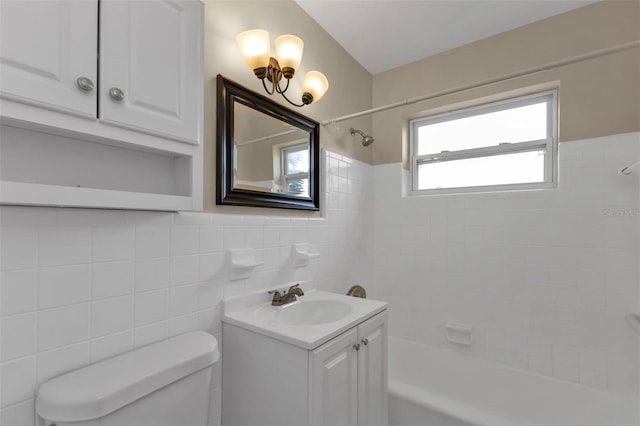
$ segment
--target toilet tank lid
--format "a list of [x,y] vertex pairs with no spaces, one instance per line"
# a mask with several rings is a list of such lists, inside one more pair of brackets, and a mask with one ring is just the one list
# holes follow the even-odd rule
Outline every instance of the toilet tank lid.
[[217,340],[206,332],[190,332],[102,361],[58,377],[46,382],[39,387],[36,396],[36,411],[42,418],[53,421],[82,421],[100,418],[165,386],[217,362],[220,356]]

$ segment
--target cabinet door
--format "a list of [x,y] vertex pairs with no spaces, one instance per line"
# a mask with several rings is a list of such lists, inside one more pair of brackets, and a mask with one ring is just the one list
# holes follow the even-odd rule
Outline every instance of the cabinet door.
[[352,426],[357,424],[357,351],[354,347],[357,343],[357,329],[352,330],[332,340],[310,353],[310,424],[317,426]]
[[[36,1],[14,0],[1,0],[0,7],[0,97],[77,115],[95,118],[97,106],[97,32],[98,0],[63,1],[49,0]],[[86,79],[77,84],[80,77]]]
[[358,326],[358,339],[361,346],[358,352],[358,426],[380,426],[388,424],[388,390],[387,367],[387,315],[386,310]]
[[161,0],[151,1],[129,0],[101,0],[100,44],[101,48],[100,65],[101,90],[100,95],[100,117],[103,122],[189,143],[199,144],[202,97],[202,3],[197,0]]

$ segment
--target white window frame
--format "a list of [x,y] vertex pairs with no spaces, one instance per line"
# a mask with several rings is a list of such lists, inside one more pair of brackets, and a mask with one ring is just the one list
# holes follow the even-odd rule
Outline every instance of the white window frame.
[[281,168],[283,187],[283,192],[288,193],[289,181],[293,180],[304,179],[310,179],[310,172],[288,173],[288,167],[287,156],[291,153],[302,151],[309,151],[309,144],[306,142],[298,144],[291,145],[281,148]]
[[[530,95],[508,99],[431,116],[417,118],[409,121],[410,133],[410,151],[411,155],[409,188],[408,195],[426,195],[523,190],[544,189],[557,187],[557,161],[558,119],[557,90],[551,90]],[[419,127],[484,114],[540,103],[541,99],[548,103],[547,114],[547,134],[545,139],[512,143],[506,141],[496,146],[485,147],[420,155],[417,155],[418,145],[417,137]],[[533,151],[545,151],[544,172],[544,182],[455,187],[418,190],[418,166],[424,164],[474,158],[478,158],[499,155]]]

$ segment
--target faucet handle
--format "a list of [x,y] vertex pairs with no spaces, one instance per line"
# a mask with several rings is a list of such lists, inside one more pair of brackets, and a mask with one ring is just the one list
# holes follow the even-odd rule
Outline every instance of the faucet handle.
[[303,296],[304,294],[303,290],[300,288],[300,284],[298,283],[289,288],[288,293],[294,293],[299,296]]
[[[299,288],[300,283],[298,283],[288,288],[286,287],[278,289],[269,290],[268,293],[270,295],[274,295],[274,298],[278,298],[283,297],[287,295],[293,291],[294,289]],[[299,289],[299,295],[303,295],[302,289]]]
[[270,290],[269,289],[268,294],[272,295],[275,294],[279,294],[277,295],[282,296],[285,294],[286,290],[286,288],[282,288],[280,289],[276,289]]

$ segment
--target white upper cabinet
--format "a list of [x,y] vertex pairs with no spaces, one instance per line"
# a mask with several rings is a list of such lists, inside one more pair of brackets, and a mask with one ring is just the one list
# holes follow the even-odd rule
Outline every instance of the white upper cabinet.
[[1,0],[0,7],[0,97],[80,116],[96,119],[97,99],[97,33],[98,1],[43,1]]
[[203,93],[192,82],[202,78],[200,56],[194,53],[200,51],[200,32],[198,26],[193,24],[199,18],[201,5],[195,2],[160,0],[155,1],[117,0],[103,0],[101,4],[100,51],[100,117],[104,122],[190,143],[198,143],[198,105]]
[[0,0],[0,177],[0,204],[167,210],[201,210],[203,178],[202,154],[203,116],[203,3],[196,0]]

